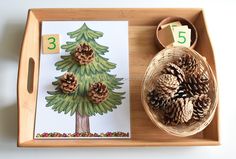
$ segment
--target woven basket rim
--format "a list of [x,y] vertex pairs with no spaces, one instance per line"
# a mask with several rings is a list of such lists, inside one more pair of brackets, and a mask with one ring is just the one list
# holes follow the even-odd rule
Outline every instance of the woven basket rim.
[[[205,57],[204,57],[196,51],[190,48],[182,47],[178,46],[176,47],[172,47],[164,49],[158,52],[151,61],[148,66],[145,72],[144,77],[142,81],[142,85],[141,98],[142,104],[146,113],[153,123],[162,130],[168,133],[169,134],[180,137],[185,137],[193,135],[197,133],[198,133],[204,129],[209,125],[213,118],[217,107],[218,105],[219,97],[218,90],[218,86],[215,75],[210,66],[207,62]],[[162,53],[170,49],[187,49],[192,53],[196,55],[202,62],[203,60],[207,67],[208,67],[209,73],[212,79],[214,86],[214,94],[215,96],[214,105],[213,109],[211,113],[204,122],[202,122],[201,126],[197,127],[193,130],[188,132],[182,132],[180,133],[176,131],[173,130],[175,129],[170,129],[170,127],[165,125],[155,118],[155,114],[154,113],[149,106],[146,101],[146,96],[144,93],[144,87],[147,74],[152,64],[158,57]]]

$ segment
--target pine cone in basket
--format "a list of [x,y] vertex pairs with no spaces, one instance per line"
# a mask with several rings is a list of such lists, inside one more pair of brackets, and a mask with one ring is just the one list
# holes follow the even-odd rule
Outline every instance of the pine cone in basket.
[[179,87],[179,83],[176,76],[169,74],[164,74],[160,75],[160,76],[157,81],[156,89],[157,93],[161,95],[162,97],[166,99],[171,98],[172,98],[177,91]]
[[88,95],[90,101],[96,104],[98,104],[106,100],[109,94],[109,92],[107,86],[101,82],[99,82],[91,84],[89,88]]
[[65,73],[64,75],[59,78],[59,82],[58,84],[60,85],[58,85],[61,90],[65,93],[71,93],[75,92],[76,88],[77,90],[78,83],[76,77],[73,73]]
[[198,65],[196,59],[192,56],[188,54],[185,54],[177,60],[176,65],[181,68],[184,72],[184,73],[189,74],[194,73]]
[[193,100],[193,119],[198,120],[199,120],[206,116],[210,107],[211,103],[211,99],[209,98],[207,94],[201,94],[200,96],[196,95]]
[[185,86],[187,91],[191,96],[203,94],[207,94],[209,90],[209,77],[202,74],[196,74],[198,75],[193,74],[187,78],[186,79]]
[[156,90],[154,90],[150,91],[147,95],[147,99],[149,106],[152,106],[150,107],[154,110],[158,110],[160,108],[164,108],[168,103],[169,101],[170,103],[170,100],[163,98],[163,96],[159,94],[158,94]]
[[171,104],[167,107],[166,107],[164,116],[164,120],[165,124],[169,125],[175,125],[185,123],[189,121],[192,117],[193,111],[193,106],[192,101],[188,98],[178,98],[175,100],[173,100]]
[[90,46],[84,43],[85,44],[80,44],[76,49],[76,51],[74,55],[75,60],[81,65],[84,65],[89,63],[93,61],[94,57],[94,52]]
[[185,75],[182,69],[173,63],[169,63],[169,65],[168,63],[164,69],[163,69],[162,73],[165,74],[171,74],[177,77],[177,78],[180,83],[184,81],[185,77]]
[[176,93],[175,93],[173,98],[175,99],[180,98],[189,98],[190,97],[186,89],[184,84],[180,84],[179,87],[179,88]]

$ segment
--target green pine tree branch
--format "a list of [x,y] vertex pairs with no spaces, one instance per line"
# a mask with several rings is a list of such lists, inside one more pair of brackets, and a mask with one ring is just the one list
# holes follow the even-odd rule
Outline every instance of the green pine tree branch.
[[[116,92],[116,90],[121,88],[123,78],[118,78],[114,75],[109,74],[108,72],[116,67],[116,64],[109,62],[109,59],[102,56],[108,51],[108,47],[99,44],[94,40],[103,36],[102,32],[92,30],[84,23],[82,27],[75,31],[67,33],[71,38],[75,38],[75,41],[71,42],[66,42],[66,44],[61,46],[62,49],[65,49],[66,52],[70,53],[70,55],[61,56],[62,60],[55,63],[56,69],[65,72],[73,72],[76,76],[79,84],[78,88],[74,93],[68,94],[64,94],[58,87],[58,79],[61,77],[56,77],[56,81],[51,83],[56,86],[54,91],[48,91],[49,96],[45,98],[47,102],[47,107],[51,107],[55,111],[59,113],[64,112],[65,114],[70,113],[72,116],[75,112],[79,112],[82,115],[93,116],[91,115],[102,114],[113,111],[113,109],[116,109],[118,105],[121,105],[125,92]],[[106,100],[99,104],[95,104],[88,100],[87,94],[90,84],[97,82],[103,82],[107,86],[109,91],[109,95]],[[84,43],[89,45],[93,50],[95,55],[95,59],[90,63],[86,65],[80,65],[75,61],[73,57],[76,50],[77,46]]]
[[70,112],[70,115],[74,115],[74,114],[77,110],[81,115],[85,115],[90,116],[94,115],[97,113],[102,114],[113,111],[113,109],[117,108],[117,105],[120,105],[123,98],[124,93],[122,92],[117,92],[109,91],[109,97],[103,102],[99,104],[95,104],[88,100],[87,96],[81,97],[83,96],[63,95],[62,95],[60,91],[58,91],[52,96],[48,96],[46,97],[47,103],[46,107],[52,107],[53,110],[58,112],[59,113],[63,112],[66,114]]
[[82,27],[75,31],[67,33],[68,36],[69,34],[70,38],[76,38],[76,41],[79,41],[82,37],[86,39],[87,40],[94,39],[98,39],[98,38],[103,36],[103,33],[98,31],[95,31],[89,28],[88,27],[85,23],[84,23]]

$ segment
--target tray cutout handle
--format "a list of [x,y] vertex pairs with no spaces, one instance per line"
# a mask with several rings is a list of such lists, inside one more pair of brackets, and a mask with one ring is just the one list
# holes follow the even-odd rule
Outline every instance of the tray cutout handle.
[[35,62],[33,58],[31,57],[30,56],[28,63],[28,67],[27,82],[27,91],[30,93],[34,92],[33,91],[34,78]]

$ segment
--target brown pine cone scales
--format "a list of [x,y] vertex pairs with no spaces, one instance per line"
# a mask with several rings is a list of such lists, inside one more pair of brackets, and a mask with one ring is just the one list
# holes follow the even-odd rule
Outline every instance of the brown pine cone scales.
[[210,88],[210,80],[208,74],[205,69],[200,62],[199,62],[192,56],[188,54],[185,54],[178,59],[171,62],[165,65],[156,81],[155,85],[155,89],[148,92],[146,100],[150,108],[160,115],[163,123],[169,125],[188,124],[194,120],[198,121],[206,116],[210,108],[211,104],[211,100],[208,95]]
[[206,116],[210,107],[211,103],[211,99],[207,96],[209,95],[203,94],[199,95],[201,96],[196,95],[193,100],[193,119],[198,120],[200,120]]
[[162,96],[167,99],[173,97],[174,95],[177,91],[179,87],[179,83],[177,79],[178,78],[173,75],[169,74],[164,74],[160,75],[160,76],[157,81],[156,89],[157,93],[161,95]]
[[78,83],[76,77],[73,73],[65,73],[64,75],[59,78],[59,80],[58,85],[62,92],[67,93],[71,93],[75,92],[78,86]]
[[184,55],[177,60],[176,65],[180,68],[187,74],[189,74],[194,73],[198,65],[196,59],[192,56],[188,54],[186,54]]
[[192,101],[188,98],[182,99],[184,98],[179,98],[177,99],[172,101],[172,103],[168,106],[167,106],[165,110],[164,121],[166,124],[170,124],[175,125],[185,123],[189,121],[192,117],[193,111],[193,106]]
[[76,51],[74,55],[74,59],[81,65],[90,64],[88,63],[92,62],[95,56],[94,57],[94,52],[91,47],[87,44],[83,43],[85,44],[80,44],[76,49]]
[[168,63],[164,69],[163,69],[162,73],[165,74],[171,74],[177,77],[177,78],[180,83],[184,81],[185,77],[185,75],[182,69],[173,63],[169,63],[169,65]]
[[187,92],[192,96],[197,95],[203,94],[207,94],[209,90],[209,78],[207,76],[199,75],[201,74],[195,75],[194,74],[186,78],[186,80],[185,84]]
[[167,105],[169,104],[167,103],[171,101],[170,100],[163,98],[163,96],[157,93],[156,90],[153,90],[149,92],[147,96],[148,103],[151,105],[153,110],[158,110],[156,109],[162,108]]
[[88,97],[90,101],[96,104],[98,104],[106,100],[109,94],[109,92],[107,86],[101,82],[96,82],[98,83],[94,83],[90,85],[88,92]]
[[179,88],[176,93],[175,93],[173,98],[175,99],[180,98],[189,98],[190,97],[184,85],[182,83],[181,85],[180,83]]

